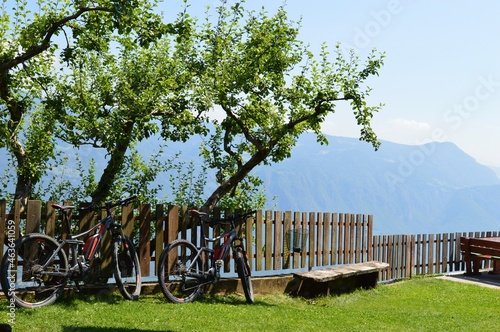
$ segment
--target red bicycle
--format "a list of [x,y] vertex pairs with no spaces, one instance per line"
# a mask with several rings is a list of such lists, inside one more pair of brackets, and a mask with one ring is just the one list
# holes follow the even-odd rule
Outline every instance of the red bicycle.
[[[208,284],[218,283],[220,276],[220,272],[224,259],[229,253],[232,246],[234,260],[238,276],[241,281],[247,303],[254,303],[254,297],[251,279],[251,271],[243,244],[242,238],[238,236],[235,225],[235,221],[244,220],[254,214],[255,211],[236,216],[232,215],[225,219],[209,220],[207,213],[192,210],[188,212],[197,217],[201,222],[216,225],[226,224],[230,226],[228,230],[221,235],[213,238],[207,238],[201,226],[201,248],[191,242],[183,239],[174,240],[164,249],[160,257],[158,268],[158,278],[164,295],[171,301],[175,303],[184,303],[193,301],[200,295]],[[207,243],[217,243],[223,239],[223,244],[215,249],[209,247]]]
[[[116,282],[119,289],[124,298],[131,300],[137,300],[141,291],[141,275],[138,257],[131,240],[123,234],[121,223],[116,223],[112,214],[112,207],[128,205],[136,196],[115,202],[108,202],[103,206],[92,206],[86,209],[95,211],[106,210],[107,216],[87,231],[76,235],[71,234],[70,212],[74,207],[55,204],[51,206],[62,211],[63,219],[70,233],[66,239],[57,240],[44,234],[32,233],[19,238],[9,246],[2,260],[0,274],[2,289],[8,298],[19,307],[34,308],[52,304],[59,298],[68,282],[74,282],[76,287],[80,288],[80,283],[85,283],[92,280],[91,276],[95,276],[97,272],[93,267],[99,268],[100,264],[92,264],[99,256],[99,249],[104,234],[107,230],[112,234],[113,248],[113,269]],[[79,239],[88,237],[85,242]]]

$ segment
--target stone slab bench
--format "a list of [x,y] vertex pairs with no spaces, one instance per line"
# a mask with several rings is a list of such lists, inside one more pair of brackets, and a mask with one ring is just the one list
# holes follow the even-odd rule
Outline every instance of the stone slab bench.
[[293,273],[295,287],[291,287],[290,294],[309,298],[321,295],[339,294],[349,292],[359,288],[369,289],[376,286],[378,281],[379,272],[389,267],[389,264],[376,261],[370,261],[368,262],[344,265],[304,272]]

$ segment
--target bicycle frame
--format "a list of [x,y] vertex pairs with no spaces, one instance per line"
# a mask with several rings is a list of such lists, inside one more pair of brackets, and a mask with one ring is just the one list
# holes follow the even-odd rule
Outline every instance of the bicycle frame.
[[[236,227],[236,221],[243,220],[256,212],[254,211],[238,216],[231,215],[225,218],[210,221],[208,213],[190,209],[189,214],[197,216],[201,224],[200,238],[201,246],[185,239],[177,239],[173,241],[163,250],[159,260],[158,271],[158,279],[162,290],[165,296],[174,303],[184,303],[193,301],[203,292],[206,285],[218,283],[220,276],[220,270],[224,263],[224,259],[228,257],[231,246],[233,251],[234,266],[242,285],[247,303],[254,303],[253,288],[251,282],[251,271],[244,247],[244,242]],[[224,228],[223,234],[210,238],[205,235],[205,226],[208,223],[215,225],[229,224],[230,226]],[[214,244],[221,242],[218,246]]]
[[[108,267],[112,272],[118,288],[123,297],[128,300],[137,300],[140,294],[141,288],[140,262],[134,248],[133,242],[124,234],[121,224],[114,221],[113,207],[121,205],[126,206],[137,197],[133,196],[128,198],[114,202],[106,202],[104,206],[97,206],[93,205],[83,209],[95,212],[105,209],[106,213],[105,217],[98,221],[96,225],[85,231],[78,234],[72,234],[71,227],[71,212],[75,207],[52,204],[52,207],[62,211],[63,226],[68,228],[67,233],[60,239],[41,233],[26,234],[15,241],[10,255],[4,255],[0,264],[0,281],[2,289],[11,302],[19,307],[34,308],[52,304],[61,296],[68,282],[73,282],[79,291],[81,285],[95,282],[100,283],[106,283],[108,279]],[[106,274],[100,273],[101,266],[99,250],[103,236],[109,230],[111,243],[110,260],[106,262]]]
[[[102,240],[102,238],[106,231],[111,228],[121,228],[121,225],[114,224],[114,220],[108,208],[107,211],[107,216],[88,230],[84,232],[75,235],[71,234],[71,225],[69,215],[67,210],[63,209],[63,222],[66,222],[69,230],[69,239],[65,239],[58,241],[59,245],[43,268],[46,269],[56,255],[63,249],[65,245],[69,245],[73,252],[73,253],[70,265],[67,272],[47,272],[47,274],[56,276],[67,277],[71,277],[76,267],[78,266],[80,274],[84,269],[82,263],[88,264],[93,260]],[[84,242],[78,239],[89,234],[99,228],[98,232]],[[82,254],[79,254],[79,249],[83,244]]]
[[[230,229],[222,234],[213,238],[210,238],[205,235],[203,224],[203,220],[201,220],[202,225],[201,230],[201,236],[202,242],[197,254],[193,260],[196,261],[202,254],[207,254],[210,265],[209,269],[206,271],[202,271],[203,277],[214,277],[214,280],[209,281],[209,283],[213,282],[217,282],[220,277],[220,268],[222,267],[224,259],[228,254],[235,241],[238,240],[243,244],[243,240],[237,233],[234,221],[234,219],[230,219],[229,226],[230,224]],[[207,243],[212,243],[214,244],[223,239],[223,243],[215,249],[208,247]],[[199,276],[199,274],[190,272],[189,275],[194,276]]]

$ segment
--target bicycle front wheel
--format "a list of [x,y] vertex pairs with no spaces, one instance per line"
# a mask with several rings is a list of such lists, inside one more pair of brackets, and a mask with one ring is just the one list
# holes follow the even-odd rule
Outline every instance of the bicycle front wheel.
[[114,274],[117,285],[123,297],[129,300],[138,300],[141,290],[141,273],[139,260],[132,241],[127,237],[117,237],[114,241],[113,253],[114,265]]
[[1,281],[2,289],[6,296],[19,307],[30,308],[35,308],[53,304],[62,293],[66,283],[68,272],[68,263],[66,255],[63,250],[58,250],[58,243],[52,238],[43,234],[32,233],[24,236],[15,241],[12,246],[8,246],[1,263]]
[[198,250],[194,244],[185,240],[180,239],[172,242],[164,249],[159,260],[158,271],[158,275],[159,283],[164,294],[169,300],[175,303],[185,303],[190,302],[197,298],[201,293],[206,279],[204,274],[202,257],[198,254]]
[[238,275],[241,281],[247,303],[254,303],[254,299],[253,288],[251,278],[251,273],[247,258],[243,248],[239,246],[235,248],[234,257],[236,267]]

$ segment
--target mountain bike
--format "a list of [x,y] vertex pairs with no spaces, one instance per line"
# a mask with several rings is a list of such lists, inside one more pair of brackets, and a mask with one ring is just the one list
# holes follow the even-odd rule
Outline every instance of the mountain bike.
[[[109,230],[112,240],[112,268],[116,283],[123,297],[129,300],[137,300],[141,290],[141,277],[139,261],[132,241],[124,235],[121,224],[115,222],[112,212],[112,207],[128,205],[136,196],[114,202],[106,202],[104,206],[91,206],[79,209],[94,211],[106,210],[106,217],[88,230],[79,234],[72,235],[70,215],[75,206],[63,206],[52,203],[52,207],[61,211],[63,223],[66,223],[69,233],[66,239],[57,240],[44,234],[32,233],[23,236],[8,246],[1,263],[0,270],[1,285],[4,293],[17,307],[34,308],[52,304],[59,298],[68,282],[74,282],[76,287],[80,290],[80,283],[86,283],[90,281],[100,267],[99,250],[104,234]],[[86,241],[80,240],[88,237]]]
[[[247,303],[254,303],[254,297],[251,279],[251,271],[243,244],[242,238],[238,236],[235,225],[235,220],[244,220],[255,213],[255,211],[236,216],[232,215],[225,219],[209,220],[208,214],[193,209],[188,212],[197,217],[201,223],[201,244],[200,248],[186,239],[178,239],[171,242],[163,251],[160,257],[158,267],[158,275],[159,283],[164,294],[169,300],[175,303],[181,303],[192,302],[202,293],[207,285],[215,283],[219,281],[224,259],[229,253],[232,246],[234,261],[238,276],[241,281]],[[209,238],[205,236],[203,223],[208,223],[212,225],[229,225],[229,229],[219,236]],[[206,243],[218,243],[221,239],[224,243],[214,249],[209,247]]]

